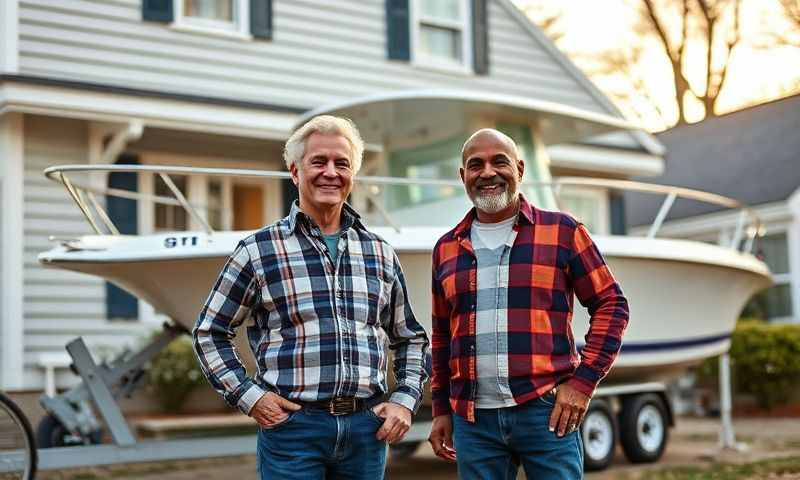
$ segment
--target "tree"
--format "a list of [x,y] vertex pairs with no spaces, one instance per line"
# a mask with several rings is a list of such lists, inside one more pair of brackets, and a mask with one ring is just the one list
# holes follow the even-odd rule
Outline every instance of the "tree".
[[787,25],[787,30],[778,32],[773,35],[779,45],[786,45],[800,48],[800,0],[780,0],[781,5]]
[[[632,0],[638,3],[641,20],[642,31],[656,38],[668,60],[672,71],[672,80],[679,124],[686,123],[686,103],[694,99],[702,103],[706,116],[714,116],[717,99],[724,88],[729,70],[731,55],[742,39],[740,22],[741,0],[667,0],[659,2],[655,0]],[[704,52],[704,77],[699,85],[690,78],[687,59],[689,48],[701,48]]]

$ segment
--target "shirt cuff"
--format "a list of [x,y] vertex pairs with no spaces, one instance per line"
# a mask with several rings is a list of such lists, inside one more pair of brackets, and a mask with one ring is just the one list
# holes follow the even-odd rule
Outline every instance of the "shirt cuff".
[[412,413],[416,413],[419,407],[419,395],[416,396],[411,393],[407,391],[403,391],[397,390],[390,395],[389,401],[396,404],[403,406],[409,409]]
[[254,383],[240,396],[237,405],[238,407],[244,414],[249,416],[253,407],[266,392],[266,391]]
[[432,414],[434,418],[438,416],[444,415],[448,415],[452,413],[452,409],[448,397],[446,396],[443,398],[436,398],[436,395],[433,395],[432,402]]
[[573,375],[566,383],[587,396],[592,397],[602,377],[599,375],[592,369],[584,364],[581,364],[575,371]]

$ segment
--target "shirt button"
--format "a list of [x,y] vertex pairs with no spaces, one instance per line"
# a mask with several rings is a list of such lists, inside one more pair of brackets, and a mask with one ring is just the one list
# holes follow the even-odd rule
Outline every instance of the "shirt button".
[[475,351],[475,347],[474,345],[470,345],[470,351],[473,352]]

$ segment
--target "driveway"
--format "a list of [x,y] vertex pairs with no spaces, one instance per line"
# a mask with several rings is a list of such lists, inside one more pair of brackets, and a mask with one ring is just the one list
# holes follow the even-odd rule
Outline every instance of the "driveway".
[[[761,418],[738,418],[734,423],[737,439],[748,447],[745,452],[718,451],[717,444],[718,421],[711,419],[682,417],[675,428],[670,431],[671,436],[666,452],[659,463],[644,465],[630,465],[620,453],[611,468],[603,472],[588,474],[586,480],[610,480],[625,475],[646,478],[646,472],[666,466],[710,464],[714,462],[737,463],[748,463],[770,458],[794,456],[800,458],[800,418],[767,419]],[[255,456],[234,457],[187,462],[167,462],[118,466],[42,473],[38,478],[46,480],[63,480],[119,478],[129,480],[181,480],[246,479],[255,477]],[[433,480],[456,479],[455,467],[437,459],[426,443],[410,460],[390,461],[387,470],[386,479],[428,479]]]

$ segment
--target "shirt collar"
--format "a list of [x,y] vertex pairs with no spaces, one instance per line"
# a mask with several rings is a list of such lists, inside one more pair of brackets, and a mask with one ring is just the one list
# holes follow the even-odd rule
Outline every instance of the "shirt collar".
[[[309,230],[316,225],[312,218],[302,211],[299,205],[299,201],[295,200],[292,205],[288,218],[288,228],[290,233],[294,233],[300,224],[305,223]],[[341,216],[341,226],[340,231],[345,231],[352,227],[364,230],[365,228],[361,222],[360,216],[348,203],[344,203]]]
[[[519,201],[520,205],[515,225],[525,222],[532,225],[534,222],[536,208],[530,204],[521,192],[519,195]],[[454,231],[454,235],[458,238],[463,238],[469,235],[472,224],[477,217],[476,208],[472,207],[468,212],[464,218],[459,222]]]

